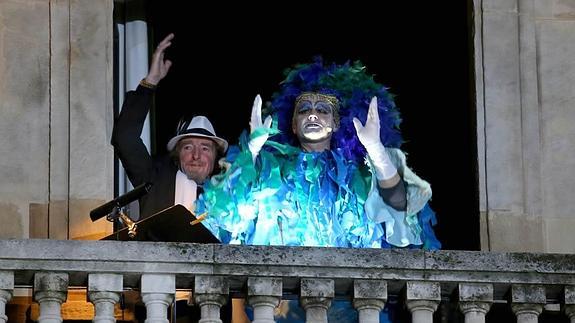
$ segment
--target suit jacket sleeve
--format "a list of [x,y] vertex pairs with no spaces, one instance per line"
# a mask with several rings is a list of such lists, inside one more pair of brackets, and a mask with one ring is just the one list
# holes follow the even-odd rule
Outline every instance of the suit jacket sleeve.
[[153,101],[153,90],[140,86],[135,90],[127,93],[121,112],[115,122],[112,137],[112,144],[125,169],[130,180],[133,185],[137,186],[145,182],[151,182],[153,174],[153,161],[151,156],[140,137],[142,131],[146,116],[149,111]]

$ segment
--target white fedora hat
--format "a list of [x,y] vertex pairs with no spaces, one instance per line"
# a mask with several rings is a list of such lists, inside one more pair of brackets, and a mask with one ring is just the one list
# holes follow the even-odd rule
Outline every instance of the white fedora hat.
[[180,139],[190,137],[203,137],[208,138],[216,142],[218,148],[221,153],[225,153],[228,147],[228,142],[224,139],[217,136],[211,123],[205,116],[194,116],[190,122],[180,122],[177,131],[177,135],[170,139],[167,145],[168,151],[172,151],[176,146]]

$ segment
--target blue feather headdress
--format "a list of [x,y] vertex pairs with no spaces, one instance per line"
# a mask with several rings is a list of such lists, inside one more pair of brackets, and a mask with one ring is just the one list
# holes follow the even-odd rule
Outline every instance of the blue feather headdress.
[[285,71],[286,79],[281,82],[279,91],[273,94],[269,114],[275,114],[278,121],[279,134],[274,137],[277,142],[297,145],[297,137],[293,134],[291,126],[295,99],[303,92],[316,92],[336,96],[340,103],[339,115],[340,119],[339,129],[332,136],[331,147],[340,151],[345,158],[359,162],[363,161],[365,154],[365,149],[357,137],[352,120],[355,116],[365,124],[369,104],[373,96],[377,96],[381,130],[380,135],[381,141],[385,146],[398,148],[403,141],[399,129],[401,121],[400,114],[394,102],[393,97],[384,86],[375,82],[372,75],[367,74],[366,69],[359,60],[350,65],[350,61],[341,65],[333,64],[325,64],[321,57],[316,57],[312,64],[299,64]]

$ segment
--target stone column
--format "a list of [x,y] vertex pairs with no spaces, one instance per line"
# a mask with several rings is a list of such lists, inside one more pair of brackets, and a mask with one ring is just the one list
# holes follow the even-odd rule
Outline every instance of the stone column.
[[14,287],[14,276],[13,272],[9,271],[0,271],[0,323],[6,323],[8,319],[7,315],[5,313],[5,307],[8,302],[11,299]]
[[485,323],[485,317],[493,301],[493,285],[489,284],[460,283],[458,287],[458,296],[459,306],[465,317],[465,323]]
[[545,286],[535,285],[512,285],[511,294],[511,306],[513,311],[517,317],[517,323],[537,323],[539,314],[541,313],[546,302]]
[[116,322],[114,315],[114,306],[119,301],[123,288],[123,276],[119,274],[89,274],[88,279],[88,300],[94,304],[95,314],[93,322],[96,323],[112,323]]
[[220,308],[226,303],[229,292],[229,285],[227,280],[225,277],[217,276],[207,276],[199,275],[195,277],[194,284],[194,298],[196,303],[200,306],[201,312],[201,318],[198,323],[222,323],[220,316]]
[[69,277],[67,273],[36,273],[34,276],[34,300],[39,303],[40,307],[39,323],[62,323],[61,309],[61,305],[67,298],[67,294]]
[[269,278],[249,277],[247,284],[248,303],[253,306],[254,314],[254,319],[251,323],[274,323],[274,308],[278,306],[280,300],[282,295],[282,278]]
[[175,293],[175,275],[171,274],[143,274],[141,278],[141,296],[146,308],[146,318],[145,323],[168,323],[167,312],[168,307],[173,301]]
[[563,310],[567,317],[570,319],[571,323],[575,323],[575,285],[568,285],[564,287],[564,293],[562,303]]
[[411,281],[406,284],[406,305],[412,315],[412,323],[433,323],[433,314],[437,307],[441,299],[440,284],[435,282]]
[[306,323],[327,323],[327,310],[331,304],[331,300],[334,296],[334,281],[330,279],[305,279],[301,279],[301,291],[300,295],[301,299],[301,304],[306,313]]
[[387,285],[386,281],[372,280],[355,280],[353,287],[353,305],[358,310],[359,318],[359,323],[378,323],[379,321],[380,312],[383,308],[387,299]]

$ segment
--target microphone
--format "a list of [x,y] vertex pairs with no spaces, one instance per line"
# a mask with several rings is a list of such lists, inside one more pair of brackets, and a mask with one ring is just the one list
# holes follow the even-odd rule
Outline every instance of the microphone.
[[120,208],[140,198],[149,192],[153,184],[148,182],[142,184],[138,186],[132,190],[116,198],[115,199],[100,206],[90,212],[90,217],[93,222],[107,215],[113,211],[116,207]]

